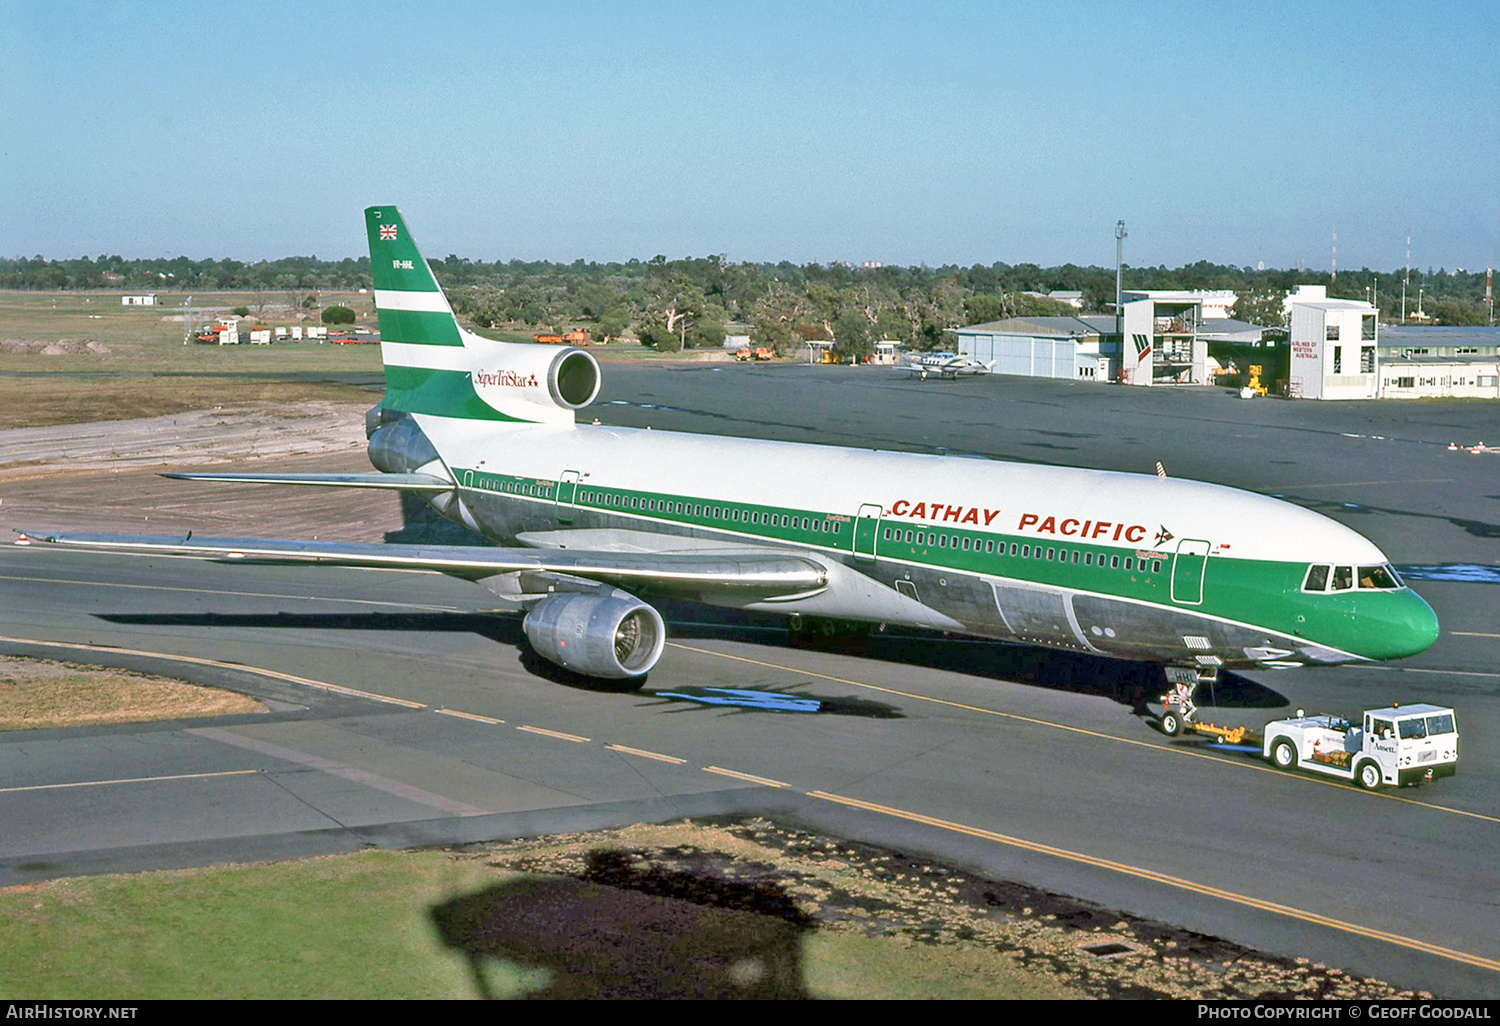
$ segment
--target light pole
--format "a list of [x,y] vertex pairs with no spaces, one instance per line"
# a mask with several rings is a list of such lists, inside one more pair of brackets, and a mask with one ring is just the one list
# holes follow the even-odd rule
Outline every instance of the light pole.
[[1116,303],[1117,317],[1121,316],[1123,253],[1123,241],[1128,235],[1123,219],[1118,221],[1115,230],[1115,235],[1117,242],[1117,274]]

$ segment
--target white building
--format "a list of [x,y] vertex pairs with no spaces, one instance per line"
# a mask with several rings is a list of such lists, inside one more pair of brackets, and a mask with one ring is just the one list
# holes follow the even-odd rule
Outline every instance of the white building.
[[1387,325],[1380,330],[1378,362],[1381,398],[1451,397],[1500,399],[1500,328],[1476,326],[1413,326]]
[[1326,298],[1326,289],[1301,286],[1289,299],[1290,319],[1288,342],[1290,347],[1289,396],[1316,399],[1373,399],[1379,396],[1378,314],[1369,302]]
[[1175,290],[1122,291],[1121,322],[1123,335],[1121,381],[1127,385],[1208,384],[1207,340],[1199,337],[1199,328],[1203,320],[1202,299],[1198,293]]
[[154,306],[158,304],[158,298],[157,294],[141,294],[137,295],[126,295],[122,296],[122,306]]

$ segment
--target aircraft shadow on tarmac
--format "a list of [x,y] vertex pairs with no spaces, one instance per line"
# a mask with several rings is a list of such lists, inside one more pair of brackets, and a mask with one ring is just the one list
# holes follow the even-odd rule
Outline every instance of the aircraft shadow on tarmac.
[[800,945],[811,923],[779,885],[767,881],[742,882],[657,867],[636,870],[632,852],[591,851],[583,878],[525,878],[484,889],[432,907],[430,915],[446,946],[466,956],[478,994],[486,998],[504,998],[491,981],[490,965],[545,971],[548,979],[524,995],[529,998],[807,998]]
[[[670,636],[680,641],[718,639],[769,646],[823,651],[1101,697],[1129,707],[1139,716],[1151,716],[1146,703],[1158,700],[1167,687],[1160,669],[1150,664],[999,642],[911,631],[884,631],[819,624],[802,631],[790,631],[784,618],[653,598],[669,625]],[[597,692],[642,691],[647,680],[603,681],[575,674],[534,654],[524,636],[520,614],[488,612],[415,612],[405,613],[220,613],[96,614],[109,623],[140,626],[472,633],[520,650],[522,665],[529,673],[564,687]],[[804,684],[793,690],[683,687],[644,693],[689,707],[733,707],[744,711],[848,715],[875,718],[899,718],[899,708],[882,702],[811,693]],[[1287,707],[1287,698],[1272,689],[1226,670],[1213,687],[1199,688],[1198,705],[1209,709],[1274,709]]]

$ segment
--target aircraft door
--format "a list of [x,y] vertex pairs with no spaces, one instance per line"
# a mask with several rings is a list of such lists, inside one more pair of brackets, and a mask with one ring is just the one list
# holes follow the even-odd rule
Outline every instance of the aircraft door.
[[580,478],[580,472],[573,470],[564,470],[560,477],[555,500],[555,506],[557,521],[562,524],[569,524],[573,522],[575,508],[577,488]]
[[855,522],[852,545],[852,552],[855,557],[866,560],[873,560],[876,555],[878,533],[883,507],[878,504],[862,504]]
[[1201,604],[1203,597],[1203,586],[1210,543],[1202,540],[1182,539],[1179,544],[1172,566],[1171,595],[1172,601],[1179,604],[1196,605]]

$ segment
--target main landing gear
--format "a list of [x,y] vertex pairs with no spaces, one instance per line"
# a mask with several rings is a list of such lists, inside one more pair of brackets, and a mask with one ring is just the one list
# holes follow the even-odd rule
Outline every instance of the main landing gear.
[[1169,736],[1176,737],[1188,729],[1194,718],[1197,708],[1193,700],[1198,686],[1205,684],[1212,685],[1217,679],[1217,668],[1179,667],[1165,667],[1165,673],[1171,690],[1161,698],[1164,708],[1160,721],[1161,729]]

